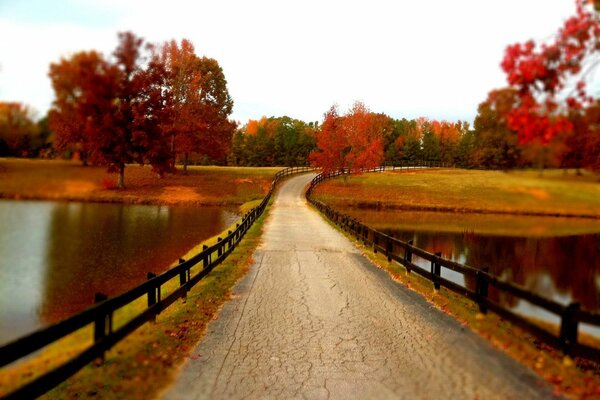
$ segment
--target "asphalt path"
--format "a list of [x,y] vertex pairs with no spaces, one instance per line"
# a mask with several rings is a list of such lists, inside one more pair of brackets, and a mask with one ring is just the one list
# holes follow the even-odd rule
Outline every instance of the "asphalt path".
[[486,342],[428,303],[419,295],[397,284],[383,271],[372,265],[349,240],[327,223],[304,199],[304,189],[315,174],[307,174],[288,179],[279,189],[264,226],[262,243],[254,255],[255,262],[247,276],[235,287],[233,299],[224,306],[217,319],[209,325],[206,337],[195,350],[175,383],[163,397],[169,400],[186,399],[552,399],[552,390],[531,371],[493,348]]

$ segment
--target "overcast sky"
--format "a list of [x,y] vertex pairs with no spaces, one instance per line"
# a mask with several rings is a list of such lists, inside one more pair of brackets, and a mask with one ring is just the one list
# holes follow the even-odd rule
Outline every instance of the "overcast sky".
[[118,31],[130,30],[152,42],[186,38],[192,41],[198,54],[217,59],[225,72],[230,93],[235,103],[233,118],[241,122],[266,116],[289,116],[309,121],[319,120],[331,105],[338,104],[343,110],[356,100],[363,101],[372,111],[383,112],[395,118],[424,116],[439,119],[472,121],[479,103],[484,100],[489,90],[504,86],[505,80],[499,65],[506,45],[532,38],[538,40],[548,39],[574,10],[574,0],[430,0],[426,1],[342,0],[196,0],[0,0],[0,101],[18,101],[30,104],[41,117],[50,106],[54,95],[47,75],[49,64],[80,50],[96,49],[107,55],[116,47]]

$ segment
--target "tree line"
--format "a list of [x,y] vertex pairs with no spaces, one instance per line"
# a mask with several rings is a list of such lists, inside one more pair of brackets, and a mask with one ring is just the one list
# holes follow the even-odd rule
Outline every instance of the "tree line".
[[597,64],[595,57],[600,49],[600,23],[597,12],[587,0],[575,0],[576,11],[549,41],[540,44],[530,41],[508,46],[501,64],[507,76],[507,86],[490,92],[487,99],[479,105],[474,123],[441,121],[426,118],[396,119],[382,113],[372,112],[363,103],[357,103],[343,113],[335,106],[325,113],[322,122],[306,122],[286,116],[250,120],[241,127],[229,119],[233,105],[223,72],[216,60],[195,55],[193,44],[186,40],[159,45],[151,44],[129,32],[119,34],[119,44],[109,58],[95,51],[80,52],[51,65],[49,74],[56,98],[47,117],[35,123],[30,109],[19,103],[0,103],[0,156],[48,157],[75,154],[83,161],[107,166],[110,171],[119,172],[119,186],[123,186],[124,166],[129,163],[149,164],[160,175],[174,171],[176,162],[182,162],[185,170],[189,161],[246,166],[292,166],[312,164],[326,169],[357,168],[419,160],[438,161],[466,168],[506,169],[533,167],[555,167],[600,170],[600,101],[590,94],[586,80]]
[[[306,122],[286,116],[251,120],[237,129],[231,129],[233,123],[227,120],[229,131],[212,139],[195,125],[185,126],[181,118],[177,126],[199,136],[174,133],[167,134],[160,145],[164,151],[165,172],[173,169],[174,153],[179,154],[179,162],[186,165],[188,158],[192,163],[243,166],[298,166],[316,164],[320,166],[345,167],[400,163],[420,160],[439,161],[465,168],[502,169],[550,167],[600,169],[600,139],[595,130],[586,129],[586,124],[578,123],[581,114],[572,116],[578,134],[558,135],[547,144],[520,141],[518,133],[510,128],[501,115],[512,106],[516,94],[510,89],[492,91],[488,100],[480,104],[473,126],[466,122],[452,122],[424,118],[410,119],[405,118],[395,119],[383,113],[370,112],[364,104],[357,103],[343,115],[335,106],[325,114],[323,121]],[[0,103],[0,155],[7,156],[51,158],[76,155],[84,162],[98,163],[86,151],[88,144],[81,138],[69,141],[67,135],[60,135],[50,129],[47,116],[35,124],[28,108],[17,103]],[[586,110],[586,118],[600,118],[600,102]]]

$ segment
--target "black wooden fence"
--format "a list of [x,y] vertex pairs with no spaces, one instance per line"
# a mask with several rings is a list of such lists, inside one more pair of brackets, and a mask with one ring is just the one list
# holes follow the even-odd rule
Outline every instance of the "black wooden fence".
[[[90,362],[104,357],[105,352],[146,322],[155,320],[156,316],[177,300],[184,297],[193,286],[206,276],[230,254],[256,220],[260,217],[267,205],[278,182],[288,175],[312,171],[310,167],[294,167],[281,170],[275,175],[268,193],[259,205],[248,212],[236,226],[235,230],[229,232],[214,245],[204,248],[203,251],[187,260],[181,260],[179,265],[159,275],[148,273],[148,280],[140,285],[115,297],[109,298],[101,294],[96,294],[96,304],[89,308],[69,318],[20,338],[12,342],[0,347],[0,368],[13,363],[80,329],[93,323],[94,341],[92,345],[68,361],[1,398],[2,400],[35,398],[48,391],[74,374]],[[113,313],[144,296],[147,296],[147,308],[117,329],[113,329]],[[179,287],[164,297],[161,292],[161,287],[171,280],[179,280]],[[202,267],[195,275],[191,276],[191,268],[198,265]]]
[[[351,217],[336,210],[312,197],[313,190],[321,181],[351,173],[347,170],[319,174],[313,179],[307,190],[307,199],[333,222],[365,244],[372,247],[374,252],[385,253],[389,262],[394,261],[403,265],[408,273],[414,272],[431,281],[437,290],[442,286],[477,303],[483,314],[490,310],[533,334],[546,343],[571,355],[581,357],[600,362],[600,349],[578,342],[578,324],[583,323],[600,327],[600,313],[583,310],[578,303],[563,305],[533,293],[518,284],[508,282],[490,274],[485,270],[458,263],[442,258],[440,253],[431,253],[414,246],[412,241],[405,242],[371,228]],[[558,337],[546,329],[506,308],[488,297],[488,291],[490,287],[531,303],[558,316],[561,322]],[[459,273],[476,284],[474,290],[455,283],[441,276],[442,267]],[[414,255],[431,263],[431,270],[426,270],[412,263]],[[359,170],[363,172],[379,172],[399,169],[399,167],[384,166],[375,168]],[[422,164],[413,166],[404,165],[403,168],[444,166],[436,163]]]

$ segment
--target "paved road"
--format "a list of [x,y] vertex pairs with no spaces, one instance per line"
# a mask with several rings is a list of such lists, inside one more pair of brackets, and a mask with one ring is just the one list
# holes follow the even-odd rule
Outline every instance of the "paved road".
[[299,399],[526,399],[551,398],[553,392],[530,371],[493,349],[489,344],[463,328],[460,324],[431,306],[418,295],[391,281],[385,272],[376,268],[341,234],[329,226],[319,214],[307,206],[302,191],[313,175],[309,174],[291,178],[281,186],[266,223],[262,244],[254,255],[255,263],[247,277],[236,286],[234,299],[226,304],[219,316],[209,327],[206,338],[199,346],[165,399],[256,399],[260,398]]

